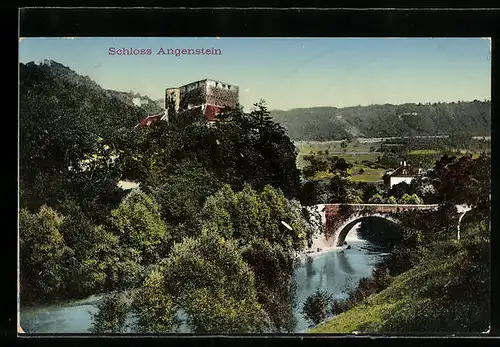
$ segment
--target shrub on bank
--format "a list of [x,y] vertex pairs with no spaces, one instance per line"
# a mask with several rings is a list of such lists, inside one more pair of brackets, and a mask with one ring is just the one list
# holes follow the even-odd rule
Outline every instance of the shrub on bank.
[[328,305],[332,298],[331,294],[318,288],[315,292],[306,299],[303,305],[302,313],[306,319],[314,325],[318,324],[326,319],[328,315]]

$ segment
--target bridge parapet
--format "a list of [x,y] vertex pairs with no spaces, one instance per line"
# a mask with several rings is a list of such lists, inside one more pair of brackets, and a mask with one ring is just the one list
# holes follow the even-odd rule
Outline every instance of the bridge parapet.
[[411,210],[430,210],[437,209],[439,205],[435,204],[418,205],[416,204],[325,204],[324,209],[325,215],[336,215],[340,213],[342,208],[348,208],[350,212],[363,212],[365,211],[369,213],[394,213]]
[[[332,245],[341,246],[347,234],[355,224],[366,218],[383,218],[391,221],[395,223],[399,223],[399,218],[393,214],[413,210],[438,210],[439,204],[422,204],[418,205],[406,204],[326,204],[317,206],[323,210],[324,231],[324,235],[327,242]],[[460,236],[460,221],[465,213],[470,210],[469,206],[456,205],[457,210],[461,215],[458,222],[458,240]]]

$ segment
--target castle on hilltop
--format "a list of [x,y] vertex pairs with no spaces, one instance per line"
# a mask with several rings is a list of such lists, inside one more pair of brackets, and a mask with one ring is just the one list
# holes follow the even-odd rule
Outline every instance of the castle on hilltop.
[[210,124],[218,120],[217,115],[225,108],[236,108],[239,103],[239,87],[234,85],[211,79],[203,79],[179,87],[171,88],[167,88],[165,92],[165,112],[161,114],[150,116],[142,120],[137,126],[148,126],[159,119],[171,121],[183,120],[189,122],[201,121],[203,120]]
[[239,90],[238,86],[232,85],[219,81],[208,79],[198,81],[176,88],[166,88],[165,99],[166,116],[170,119],[174,114],[181,118],[188,111],[195,110],[202,111],[198,114],[202,114],[204,119],[209,122],[217,121],[217,114],[225,107],[233,108],[237,107],[239,100]]

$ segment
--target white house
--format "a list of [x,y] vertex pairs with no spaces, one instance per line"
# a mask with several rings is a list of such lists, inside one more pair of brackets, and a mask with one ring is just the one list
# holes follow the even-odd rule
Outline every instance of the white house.
[[412,180],[422,174],[422,169],[416,169],[408,165],[406,161],[401,162],[399,167],[394,170],[386,172],[383,178],[385,184],[391,188],[395,185],[404,182],[410,184]]

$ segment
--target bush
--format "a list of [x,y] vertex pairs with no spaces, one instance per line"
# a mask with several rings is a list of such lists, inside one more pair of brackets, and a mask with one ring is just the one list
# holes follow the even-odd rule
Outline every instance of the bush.
[[332,301],[331,310],[332,315],[338,315],[350,309],[352,307],[349,305],[349,301],[346,299],[339,299],[341,300],[336,299]]
[[302,313],[304,317],[314,325],[318,324],[326,319],[328,315],[328,305],[332,298],[331,294],[318,288],[315,293],[307,297],[303,305],[302,309]]
[[420,204],[422,203],[422,199],[415,194],[410,195],[406,193],[399,199],[399,203],[402,204]]
[[125,294],[111,293],[103,298],[101,302],[98,305],[99,310],[96,314],[92,314],[92,322],[89,331],[95,334],[108,333],[121,333],[125,332],[126,326],[125,326],[127,314],[129,308],[128,299]]
[[372,204],[383,204],[384,202],[384,201],[383,197],[379,194],[377,193],[370,198],[368,202]]
[[397,204],[397,201],[395,197],[394,196],[390,196],[387,200],[387,204]]

